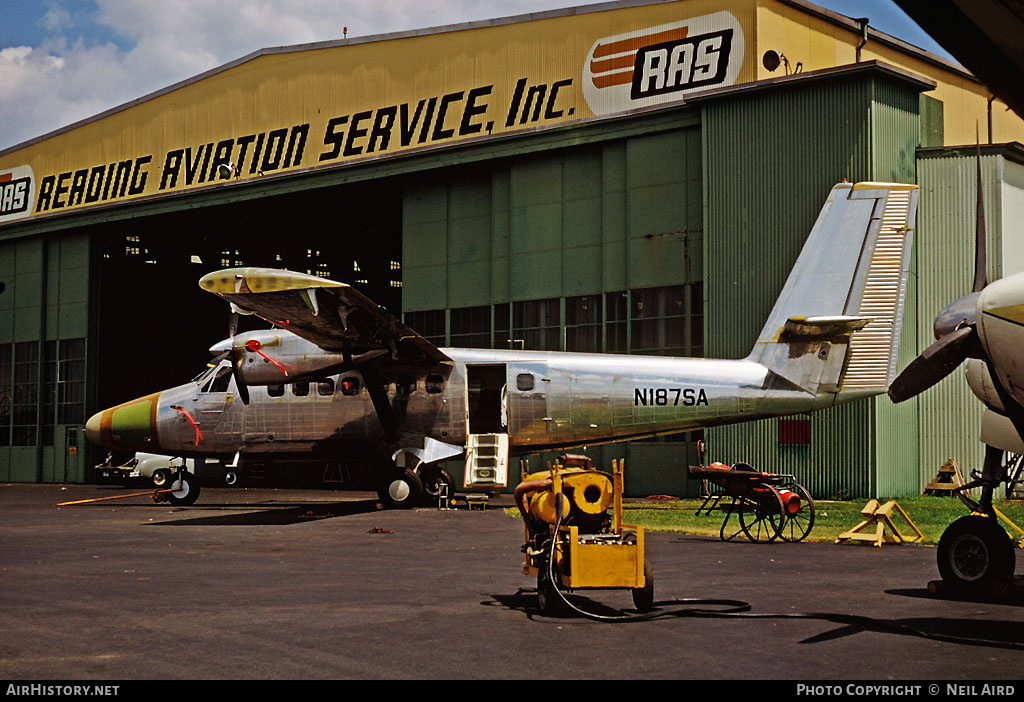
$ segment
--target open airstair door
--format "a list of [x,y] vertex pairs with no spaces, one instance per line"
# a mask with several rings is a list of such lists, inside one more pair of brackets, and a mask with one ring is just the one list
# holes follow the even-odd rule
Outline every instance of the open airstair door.
[[464,487],[505,487],[507,483],[509,446],[506,368],[505,364],[467,364],[467,412],[468,430]]

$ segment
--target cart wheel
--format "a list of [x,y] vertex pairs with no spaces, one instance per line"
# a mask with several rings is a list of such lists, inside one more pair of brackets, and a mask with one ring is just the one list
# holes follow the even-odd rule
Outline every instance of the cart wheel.
[[632,589],[631,593],[635,608],[638,612],[645,613],[650,612],[653,607],[654,599],[654,583],[653,574],[648,562],[645,559],[644,566],[645,587]]
[[797,512],[788,516],[783,522],[780,537],[784,540],[790,542],[800,542],[810,533],[814,523],[815,509],[813,500],[810,494],[803,486],[794,483],[791,490],[800,497],[800,506]]
[[743,504],[739,514],[741,527],[749,540],[758,543],[768,543],[774,541],[778,537],[784,521],[783,512],[784,507],[780,495],[771,485],[764,485],[743,498]]

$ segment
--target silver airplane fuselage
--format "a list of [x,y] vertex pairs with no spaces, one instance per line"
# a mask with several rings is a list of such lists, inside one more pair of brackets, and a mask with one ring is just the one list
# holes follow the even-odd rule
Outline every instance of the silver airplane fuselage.
[[[441,350],[454,361],[450,366],[384,376],[388,401],[400,425],[398,437],[428,437],[446,444],[462,446],[470,433],[508,433],[510,455],[681,432],[719,424],[814,410],[828,404],[828,397],[791,389],[771,388],[769,369],[753,361],[551,352],[446,348]],[[353,370],[306,380],[281,377],[282,383],[250,386],[250,403],[240,401],[228,361],[224,361],[193,381],[138,400],[145,406],[122,414],[117,407],[95,416],[87,430],[119,448],[186,456],[243,455],[317,452],[336,457],[369,458],[387,452],[385,433],[361,372]],[[308,344],[313,354],[316,346],[295,337],[293,343]]]

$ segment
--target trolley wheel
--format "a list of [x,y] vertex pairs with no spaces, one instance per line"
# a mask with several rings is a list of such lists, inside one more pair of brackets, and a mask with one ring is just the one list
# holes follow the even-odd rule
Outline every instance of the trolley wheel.
[[977,515],[968,515],[955,520],[942,534],[937,551],[938,569],[944,583],[957,592],[974,597],[987,597],[993,595],[997,582],[1013,575],[1015,564],[1014,544],[1006,532],[993,518]]
[[166,486],[171,478],[172,475],[170,471],[166,469],[159,469],[154,471],[151,478],[155,487],[162,488]]
[[541,612],[546,615],[551,615],[556,614],[562,610],[563,604],[555,585],[550,578],[549,571],[548,562],[546,559],[538,565],[537,595],[538,601],[538,606]]
[[194,475],[185,472],[179,480],[176,476],[169,486],[174,491],[165,494],[168,501],[173,505],[193,505],[197,500],[200,493],[200,486]]
[[801,485],[794,483],[791,490],[800,497],[800,505],[798,511],[794,514],[788,514],[783,524],[779,535],[784,541],[793,542],[802,541],[810,532],[814,524],[815,510],[814,503],[809,492]]
[[742,530],[749,540],[758,543],[768,543],[774,541],[778,537],[784,522],[784,507],[779,493],[771,485],[764,485],[743,498],[743,505],[739,515]]
[[653,574],[649,564],[645,559],[644,566],[644,571],[645,585],[641,588],[635,588],[631,590],[632,597],[634,605],[637,611],[643,613],[650,612],[653,607],[654,599],[654,583]]

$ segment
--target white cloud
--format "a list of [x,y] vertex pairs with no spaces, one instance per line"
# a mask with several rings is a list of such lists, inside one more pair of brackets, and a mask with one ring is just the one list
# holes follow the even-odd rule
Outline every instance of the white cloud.
[[[373,35],[539,11],[580,4],[571,0],[507,0],[503,3],[479,0],[439,0],[428,4],[419,0],[292,0],[286,3],[268,0],[176,0],[172,2],[139,2],[135,0],[96,0],[96,11],[71,15],[54,1],[39,23],[50,35],[38,46],[11,47],[0,50],[0,149],[40,136],[264,48],[340,39],[347,26],[349,37]],[[97,27],[124,40],[118,45],[84,39]]]

